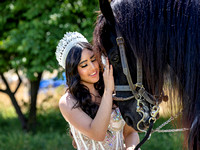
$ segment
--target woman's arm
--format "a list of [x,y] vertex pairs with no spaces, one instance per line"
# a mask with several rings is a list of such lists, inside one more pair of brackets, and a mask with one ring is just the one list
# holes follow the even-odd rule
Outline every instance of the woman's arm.
[[75,101],[69,93],[63,96],[59,102],[59,107],[62,114],[66,121],[67,121],[71,124],[82,133],[90,138],[95,140],[98,141],[103,141],[105,137],[110,120],[111,113],[112,109],[112,102],[113,102],[112,98],[112,94],[114,89],[114,85],[113,72],[112,65],[110,68],[109,66],[108,59],[107,62],[106,68],[103,75],[104,78],[105,88],[103,96],[98,110],[96,115],[94,119],[90,117],[84,112],[79,108],[72,109],[76,101]]
[[60,100],[59,103],[59,107],[62,114],[66,121],[70,123],[71,124],[82,133],[88,137],[97,141],[103,141],[105,137],[108,125],[110,120],[110,116],[112,109],[112,94],[106,92],[103,97],[100,106],[94,119],[93,119],[85,113],[82,109],[78,108],[72,109],[75,103],[75,100],[71,97],[73,96],[66,95],[68,96],[64,95]]
[[126,150],[134,150],[134,149],[136,146],[140,141],[139,136],[137,132],[138,131],[136,131],[131,127],[126,124],[125,124],[123,133],[126,147]]

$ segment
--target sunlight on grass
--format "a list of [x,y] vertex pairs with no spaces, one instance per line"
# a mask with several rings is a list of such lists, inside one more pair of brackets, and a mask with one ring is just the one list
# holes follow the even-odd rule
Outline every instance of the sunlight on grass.
[[17,115],[15,109],[12,107],[14,106],[6,107],[6,110],[5,107],[4,108],[2,104],[0,104],[0,113],[1,117],[5,119],[8,118],[13,118],[17,117]]
[[68,134],[60,134],[56,132],[46,133],[38,133],[34,135],[33,135],[29,133],[25,133],[21,131],[12,131],[9,133],[7,133],[0,136],[0,149],[3,150],[62,150],[67,149],[72,150],[71,141],[67,135]]
[[[71,142],[71,137],[69,137],[69,130],[68,125],[61,115],[58,109],[49,109],[42,113],[38,113],[37,120],[37,131],[35,134],[29,133],[27,133],[21,130],[20,122],[19,121],[16,115],[14,116],[12,111],[9,109],[5,111],[0,111],[0,150],[67,150],[73,150],[73,148]],[[7,117],[2,117],[3,115]]]

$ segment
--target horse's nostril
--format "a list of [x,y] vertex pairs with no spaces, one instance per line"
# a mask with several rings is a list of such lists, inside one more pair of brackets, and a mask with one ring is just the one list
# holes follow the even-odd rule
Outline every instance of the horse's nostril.
[[125,114],[124,117],[126,123],[130,126],[134,125],[133,124],[133,121],[130,115],[129,114]]

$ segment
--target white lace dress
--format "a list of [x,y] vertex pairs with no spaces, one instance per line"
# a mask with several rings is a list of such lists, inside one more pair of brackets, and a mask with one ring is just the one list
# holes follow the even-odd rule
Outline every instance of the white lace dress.
[[77,149],[80,150],[122,150],[124,149],[123,132],[123,128],[125,124],[125,122],[122,118],[119,108],[117,108],[113,110],[111,116],[110,124],[109,124],[105,139],[102,142],[93,140],[84,135],[70,124],[70,129],[77,146]]

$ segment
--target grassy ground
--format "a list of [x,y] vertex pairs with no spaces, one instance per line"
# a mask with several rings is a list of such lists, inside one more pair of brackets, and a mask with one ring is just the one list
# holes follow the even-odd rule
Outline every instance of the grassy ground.
[[[38,129],[36,134],[24,133],[21,129],[20,124],[16,116],[7,116],[6,118],[2,116],[2,112],[0,115],[0,150],[73,150],[71,143],[71,139],[68,135],[68,127],[58,110],[54,109],[55,110],[48,110],[38,115]],[[151,137],[142,147],[143,150],[182,150],[182,138],[180,133],[153,133]],[[156,125],[167,119],[160,118],[157,122]],[[141,140],[143,136],[144,138],[144,134],[140,134]]]
[[0,114],[0,150],[73,150],[72,146],[71,145],[71,139],[68,134],[68,127],[66,123],[62,117],[59,111],[54,109],[55,110],[49,110],[45,112],[42,114],[38,114],[38,119],[37,132],[36,134],[28,133],[23,132],[21,129],[20,123],[16,117],[17,116],[7,116],[5,119],[5,115]]
[[[58,109],[57,105],[58,101],[55,97],[51,96],[48,98],[41,100],[40,98],[40,107],[38,107],[38,114],[37,118],[38,124],[37,129],[37,133],[34,134],[22,132],[21,128],[20,123],[11,104],[7,101],[11,101],[9,99],[5,101],[0,95],[0,150],[74,150],[71,144],[71,139],[68,133],[68,125],[62,117]],[[183,139],[180,133],[153,133],[151,137],[141,148],[143,150],[182,150],[182,143]],[[155,127],[158,126],[166,120],[166,118],[161,118],[156,121]],[[144,134],[140,134],[140,139],[144,138]],[[169,128],[172,128],[172,125],[168,125]]]
[[[141,146],[142,150],[183,150],[184,148],[182,147],[183,139],[183,134],[179,132],[175,132],[173,133],[154,133],[152,134],[150,139],[143,145]],[[158,127],[160,125],[169,118],[159,118],[156,122],[154,126],[155,126],[154,128]],[[162,129],[173,129],[174,127],[174,125],[169,125],[171,124],[167,125]],[[141,141],[144,136],[144,133],[140,134],[140,139]]]
[[[68,130],[68,125],[61,115],[58,108],[58,100],[60,96],[64,93],[65,90],[58,88],[48,92],[40,91],[38,95],[38,103],[37,108],[38,106],[37,123],[37,133],[34,134],[30,133],[26,133],[21,130],[21,126],[14,109],[12,105],[8,96],[4,94],[0,93],[0,150],[73,150],[71,143],[71,138],[68,133],[69,129]],[[18,102],[22,108],[22,110],[25,114],[27,111],[27,106],[28,100],[24,98],[23,91],[23,85],[18,94],[17,97]]]

